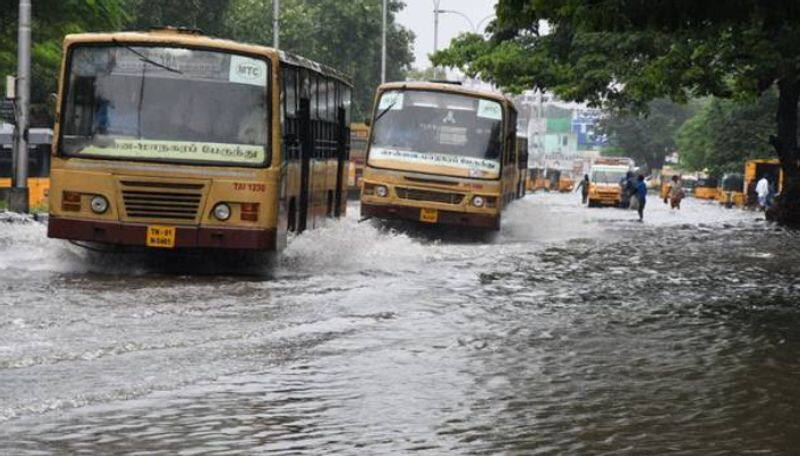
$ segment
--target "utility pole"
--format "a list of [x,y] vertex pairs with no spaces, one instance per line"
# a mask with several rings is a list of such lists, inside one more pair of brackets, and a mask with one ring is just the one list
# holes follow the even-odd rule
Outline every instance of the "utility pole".
[[382,40],[381,63],[381,83],[386,83],[386,70],[387,48],[387,0],[383,0],[382,21]]
[[[434,0],[434,55],[438,50],[438,30],[439,22],[440,0]],[[433,73],[434,71],[434,79],[438,78],[437,77],[437,68],[434,64]]]
[[276,50],[279,49],[280,43],[279,44],[280,38],[280,11],[279,0],[273,0],[273,46]]
[[14,135],[14,150],[13,161],[14,169],[12,187],[10,191],[9,207],[13,212],[29,213],[28,164],[28,139],[30,91],[31,31],[31,0],[19,0],[18,48],[18,67],[16,89],[16,125]]

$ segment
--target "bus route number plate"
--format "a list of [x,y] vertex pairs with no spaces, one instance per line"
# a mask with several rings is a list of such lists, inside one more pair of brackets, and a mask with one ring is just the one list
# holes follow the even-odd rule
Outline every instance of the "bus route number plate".
[[436,223],[438,220],[438,209],[432,209],[422,208],[420,211],[420,221],[428,223]]
[[175,248],[175,243],[176,231],[175,227],[161,226],[147,226],[147,234],[146,243],[147,247],[162,248]]

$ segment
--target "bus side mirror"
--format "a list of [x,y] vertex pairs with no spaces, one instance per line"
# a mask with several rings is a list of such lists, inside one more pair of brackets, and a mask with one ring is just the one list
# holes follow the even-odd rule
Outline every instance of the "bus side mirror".
[[367,118],[364,120],[364,124],[369,127],[371,126],[371,120],[370,118]]

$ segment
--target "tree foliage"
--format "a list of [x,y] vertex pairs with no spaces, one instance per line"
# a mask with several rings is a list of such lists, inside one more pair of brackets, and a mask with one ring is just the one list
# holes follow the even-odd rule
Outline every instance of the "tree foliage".
[[[31,96],[32,102],[31,119],[34,124],[47,124],[51,121],[46,102],[48,95],[56,91],[57,71],[61,57],[61,42],[64,35],[91,30],[117,30],[127,22],[128,16],[125,7],[125,0],[38,0],[33,2],[32,15],[33,22],[32,33],[32,73]],[[19,0],[0,0],[0,75],[5,85],[5,76],[16,74],[18,8]]]
[[435,63],[456,67],[513,90],[535,87],[553,91],[564,99],[645,110],[647,102],[657,97],[668,97],[677,101],[706,96],[752,100],[774,86],[778,92],[776,135],[772,142],[787,177],[782,204],[796,214],[800,224],[800,157],[797,138],[800,71],[800,3],[793,1],[765,0],[721,0],[710,2],[687,0],[645,1],[636,0],[499,0],[496,17],[490,39],[465,34],[453,42],[450,48],[434,56]]
[[610,143],[615,147],[615,152],[633,158],[638,163],[644,163],[651,169],[658,169],[662,168],[666,156],[676,150],[675,135],[681,126],[691,114],[691,107],[676,104],[665,99],[657,99],[648,104],[648,115],[638,115],[634,113],[618,111],[612,113],[601,121],[600,130],[609,136]]
[[[281,0],[281,13],[280,44],[281,48],[328,65],[351,76],[354,84],[353,119],[359,119],[365,116],[370,109],[375,90],[380,81],[380,59],[382,19],[382,3],[374,0],[315,0]],[[224,35],[236,40],[267,45],[272,45],[272,0],[231,0],[231,7]],[[389,1],[387,44],[387,80],[403,80],[413,61],[411,49],[414,38],[413,33],[395,22],[395,14],[405,6],[401,1]]]
[[718,176],[725,172],[741,172],[745,161],[749,159],[774,157],[775,153],[768,139],[775,134],[774,114],[777,103],[777,97],[774,91],[769,91],[754,103],[750,103],[714,98],[706,101],[697,114],[685,122],[676,134],[676,140],[680,153],[681,165],[690,170],[707,170],[712,174]]

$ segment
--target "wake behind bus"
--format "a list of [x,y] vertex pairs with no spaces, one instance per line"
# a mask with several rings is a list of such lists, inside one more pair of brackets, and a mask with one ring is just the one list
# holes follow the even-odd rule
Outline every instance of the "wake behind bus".
[[431,224],[455,225],[496,230],[500,227],[502,211],[519,195],[520,173],[516,129],[517,112],[511,100],[503,95],[444,83],[420,82],[400,82],[381,85],[377,92],[361,195],[361,214],[363,218],[402,219]]
[[286,244],[287,232],[316,227],[327,217],[339,217],[346,210],[347,146],[349,137],[351,85],[343,75],[328,67],[274,49],[206,37],[191,31],[164,29],[144,33],[134,32],[70,35],[65,38],[51,174],[49,236],[68,240],[149,249],[222,249],[273,251]]

